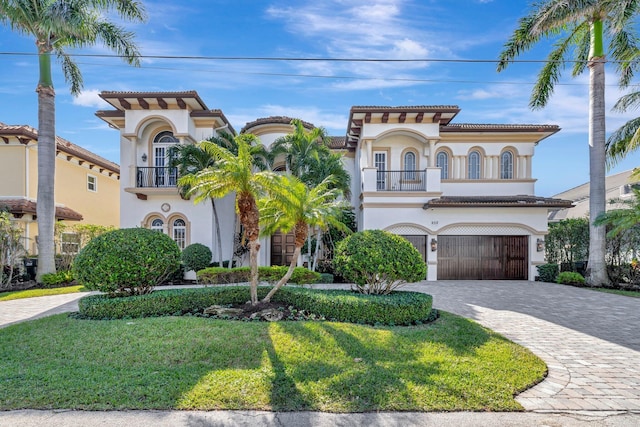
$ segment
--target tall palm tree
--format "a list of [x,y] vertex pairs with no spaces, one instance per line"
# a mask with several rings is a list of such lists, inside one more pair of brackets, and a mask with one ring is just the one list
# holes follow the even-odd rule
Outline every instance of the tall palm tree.
[[512,60],[544,39],[555,39],[554,47],[540,73],[531,95],[530,107],[534,109],[545,107],[570,55],[574,53],[573,77],[580,75],[588,66],[590,77],[589,148],[590,160],[590,247],[588,265],[589,283],[595,286],[608,283],[605,260],[605,227],[595,225],[594,221],[605,209],[605,107],[604,100],[606,55],[604,45],[608,39],[608,52],[617,63],[621,86],[628,85],[635,69],[630,62],[631,52],[637,51],[632,20],[640,8],[640,0],[545,0],[534,5],[530,13],[519,20],[519,24],[499,56],[498,71],[505,69]]
[[237,144],[238,151],[236,155],[228,149],[208,141],[202,141],[197,145],[203,150],[210,154],[215,160],[215,165],[186,176],[180,177],[178,182],[180,186],[189,187],[187,195],[195,195],[194,202],[197,203],[214,198],[221,198],[235,191],[235,204],[250,250],[251,281],[250,286],[251,301],[254,305],[258,303],[257,295],[258,275],[258,253],[260,248],[259,237],[260,230],[259,223],[260,217],[257,203],[258,199],[275,180],[278,176],[269,171],[256,171],[252,154],[251,146],[258,143],[257,138],[250,134],[241,134],[234,139]]
[[[169,156],[170,160],[170,167],[176,167],[178,171],[178,176],[183,176],[195,174],[207,168],[215,167],[215,159],[210,152],[204,150],[201,146],[189,144],[183,145],[178,144],[170,148]],[[238,145],[233,135],[227,132],[221,132],[219,135],[210,137],[207,141],[215,144],[228,150],[234,155],[238,155]],[[268,157],[268,153],[262,144],[255,144],[248,147],[252,156],[254,165],[259,170],[266,170],[270,168],[267,162]],[[215,198],[211,198],[214,225],[216,232],[216,241],[219,265],[223,266],[222,242],[219,217]],[[231,235],[231,255],[227,264],[228,269],[232,267],[232,257],[235,241],[235,223]],[[180,186],[180,194],[186,197],[190,189],[188,186]]]
[[[213,156],[199,146],[190,144],[182,145],[178,144],[169,149],[169,158],[171,159],[168,166],[177,168],[178,176],[184,176],[196,173],[207,168],[214,166],[215,162]],[[223,262],[222,251],[222,242],[220,230],[220,223],[215,198],[210,199],[212,208],[214,225],[216,235],[217,251],[219,265],[222,266]],[[189,192],[190,187],[181,185],[179,188],[180,193],[184,198]],[[214,137],[208,140],[215,143]]]
[[348,231],[347,227],[338,220],[341,216],[344,204],[337,200],[340,195],[340,190],[331,187],[334,178],[330,176],[317,185],[309,188],[299,179],[292,175],[281,175],[272,183],[268,191],[270,196],[259,200],[260,215],[264,235],[270,235],[279,230],[286,232],[293,230],[295,241],[295,248],[290,265],[287,272],[262,301],[269,302],[271,298],[289,279],[293,272],[308,234],[309,227],[327,228],[329,225],[333,225],[344,231]]
[[145,12],[142,4],[134,0],[0,0],[0,23],[19,33],[35,38],[39,61],[39,80],[36,91],[38,95],[38,188],[37,193],[38,241],[38,280],[45,273],[55,272],[54,247],[55,200],[54,193],[55,163],[55,93],[52,79],[51,54],[55,54],[61,62],[64,75],[73,95],[78,95],[83,87],[83,80],[79,68],[65,48],[82,48],[94,45],[99,42],[120,56],[129,64],[138,65],[140,55],[133,40],[134,34],[108,20],[106,16],[114,11],[123,19],[140,22],[145,20]]

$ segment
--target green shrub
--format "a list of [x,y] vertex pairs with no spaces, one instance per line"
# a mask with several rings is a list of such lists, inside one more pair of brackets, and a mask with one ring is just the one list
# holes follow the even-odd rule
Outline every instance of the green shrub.
[[197,279],[199,283],[210,284],[228,284],[249,282],[250,278],[250,267],[239,267],[231,269],[220,267],[210,267],[205,269],[204,269],[197,272]]
[[106,293],[110,296],[146,294],[150,292],[154,286],[160,283],[180,267],[180,250],[174,241],[167,235],[146,229],[140,228],[130,228],[111,231],[94,238],[78,254],[73,265],[73,273],[78,283],[91,290],[96,290]]
[[[199,283],[210,284],[223,284],[242,283],[250,281],[250,267],[240,267],[229,269],[218,267],[210,267],[197,272],[197,278]],[[269,267],[263,266],[258,268],[259,280],[271,283],[277,283],[286,273],[289,267],[283,266],[271,266]],[[296,267],[288,283],[305,284],[317,283],[320,279],[320,274],[309,270],[303,267]]]
[[329,284],[334,282],[334,278],[333,274],[327,273],[321,273],[319,283]]
[[548,282],[555,283],[559,273],[559,268],[558,264],[552,263],[548,263],[546,264],[540,265],[536,267],[541,281]]
[[189,245],[182,251],[181,258],[186,271],[192,270],[197,271],[207,268],[211,262],[212,258],[212,251],[206,246],[199,243],[195,243],[190,245]]
[[[430,295],[414,292],[394,292],[388,295],[365,295],[343,290],[317,290],[305,288],[286,287],[279,290],[273,297],[272,301],[292,306],[335,321],[370,324],[405,325],[427,321],[432,314],[432,299]],[[168,315],[201,314],[205,308],[214,305],[244,304],[248,297],[248,288],[244,286],[163,290],[144,295],[124,298],[109,298],[103,295],[94,295],[82,298],[79,302],[79,312],[82,317],[96,319],[133,318]],[[271,288],[267,287],[258,287],[258,297],[263,298]]]
[[427,268],[420,254],[410,242],[400,236],[380,230],[368,230],[352,234],[340,242],[337,247],[334,259],[335,271],[349,281],[355,283],[355,288],[360,292],[370,294],[385,294],[389,293],[406,282],[416,282],[425,279]]
[[59,271],[55,273],[48,273],[43,275],[41,279],[41,283],[42,287],[47,288],[53,288],[71,284],[74,280],[73,275],[71,271],[67,270],[68,271]]
[[585,284],[585,280],[583,276],[576,272],[559,272],[556,282],[562,284],[582,286]]

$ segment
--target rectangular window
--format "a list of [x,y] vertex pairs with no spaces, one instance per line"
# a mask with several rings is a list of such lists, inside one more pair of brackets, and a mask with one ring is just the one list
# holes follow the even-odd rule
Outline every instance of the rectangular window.
[[63,254],[78,254],[80,247],[80,235],[76,233],[72,233],[66,232],[68,233],[62,233],[60,238],[61,252]]
[[87,175],[87,189],[88,191],[97,192],[97,177],[92,175]]

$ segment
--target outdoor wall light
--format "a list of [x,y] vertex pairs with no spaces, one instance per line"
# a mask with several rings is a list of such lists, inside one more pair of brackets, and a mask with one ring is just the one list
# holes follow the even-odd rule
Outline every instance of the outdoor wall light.
[[141,157],[142,161],[145,162],[147,161],[147,154],[145,153],[143,153]]
[[431,251],[434,252],[437,250],[437,240],[434,238],[432,238],[430,243]]
[[542,252],[544,249],[544,245],[545,243],[543,239],[538,238],[537,241],[536,248],[537,252]]

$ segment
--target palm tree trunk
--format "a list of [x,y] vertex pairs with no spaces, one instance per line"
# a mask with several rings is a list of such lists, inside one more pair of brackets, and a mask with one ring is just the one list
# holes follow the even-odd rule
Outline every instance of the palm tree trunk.
[[261,302],[270,302],[272,297],[280,288],[286,284],[291,277],[297,264],[298,257],[300,256],[302,247],[300,246],[296,246],[292,258],[292,260],[286,273],[269,292]]
[[237,203],[240,216],[240,220],[244,227],[246,235],[249,241],[250,253],[250,288],[251,304],[255,306],[258,302],[257,292],[258,280],[258,253],[260,248],[259,235],[259,211],[254,196],[250,193],[242,193],[237,195]]
[[319,259],[319,255],[322,243],[322,231],[319,227],[316,234],[316,247],[315,252],[313,258],[313,262],[311,266],[311,271],[316,271],[318,259]]
[[587,275],[587,281],[590,286],[600,286],[608,283],[605,258],[606,248],[605,226],[594,226],[595,219],[605,211],[606,200],[605,179],[606,168],[605,164],[606,158],[605,145],[606,141],[605,130],[605,59],[602,46],[602,21],[596,19],[591,25],[591,32],[592,48],[590,54],[589,68],[590,72],[589,146],[590,166],[590,199],[589,203],[590,215],[590,230],[589,253]]
[[55,252],[54,235],[55,213],[55,197],[54,193],[56,148],[55,133],[55,93],[51,78],[51,66],[49,52],[39,54],[40,68],[40,80],[36,90],[38,96],[38,169],[37,204],[36,211],[38,226],[38,263],[36,280],[40,282],[42,275],[55,272]]
[[249,241],[250,253],[250,297],[252,306],[258,303],[257,289],[258,285],[258,256],[260,245],[258,239]]
[[231,269],[233,264],[233,258],[235,253],[236,233],[238,217],[234,209],[234,221],[231,236],[231,248],[228,260],[227,268]]
[[216,241],[218,248],[218,256],[219,266],[222,267],[222,262],[223,258],[222,255],[222,241],[220,231],[220,224],[216,206],[214,198],[211,198],[212,207],[214,220],[214,224],[216,232]]

